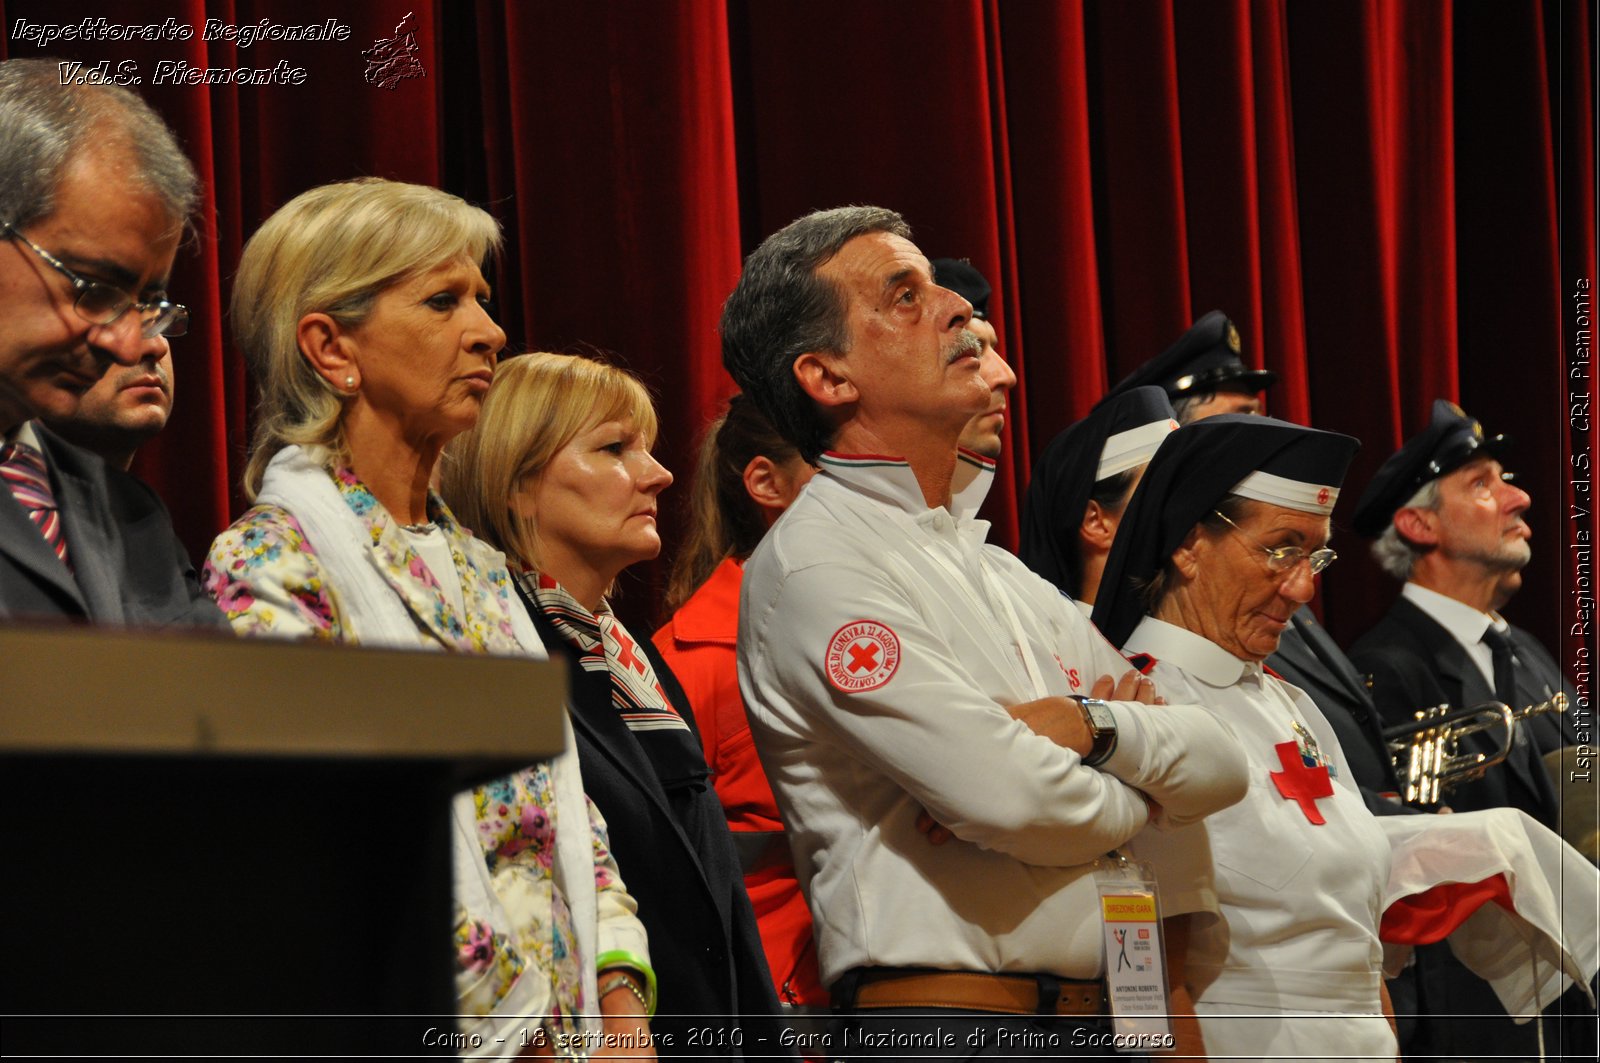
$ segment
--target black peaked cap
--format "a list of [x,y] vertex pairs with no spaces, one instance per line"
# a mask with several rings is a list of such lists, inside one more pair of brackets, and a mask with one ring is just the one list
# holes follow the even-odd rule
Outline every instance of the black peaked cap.
[[1277,374],[1269,370],[1258,370],[1247,367],[1242,360],[1239,334],[1233,322],[1220,310],[1213,310],[1201,317],[1171,346],[1139,367],[1111,390],[1110,395],[1119,394],[1138,386],[1153,385],[1162,387],[1173,402],[1190,395],[1222,391],[1256,394],[1276,382]]
[[1402,445],[1381,467],[1362,495],[1354,515],[1353,526],[1357,533],[1374,539],[1387,528],[1396,512],[1425,484],[1451,472],[1477,457],[1490,456],[1501,459],[1511,443],[1504,435],[1486,436],[1480,423],[1448,400],[1435,399],[1429,425]]

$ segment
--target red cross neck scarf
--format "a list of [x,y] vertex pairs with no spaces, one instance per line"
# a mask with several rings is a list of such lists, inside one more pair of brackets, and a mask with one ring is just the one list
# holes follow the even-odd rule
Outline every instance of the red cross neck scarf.
[[612,682],[612,702],[631,731],[687,730],[687,724],[672,706],[643,650],[603,601],[598,614],[591,613],[554,579],[543,573],[527,573],[521,577],[545,615],[568,643],[578,650],[580,667],[591,672],[609,671]]
[[[517,575],[518,582],[575,655],[580,669],[590,673],[609,673],[612,705],[645,754],[664,790],[685,792],[704,790],[709,773],[699,740],[667,696],[645,651],[603,602],[598,615],[590,612],[553,578],[543,573],[524,571]],[[576,702],[576,712],[588,707]]]

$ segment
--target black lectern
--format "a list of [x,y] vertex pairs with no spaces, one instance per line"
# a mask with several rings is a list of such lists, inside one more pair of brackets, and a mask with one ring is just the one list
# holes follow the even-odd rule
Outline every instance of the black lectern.
[[84,628],[0,627],[0,1050],[7,1054],[398,1056],[444,1051],[454,1006],[449,801],[455,791],[556,752],[562,744],[563,668],[527,660]]

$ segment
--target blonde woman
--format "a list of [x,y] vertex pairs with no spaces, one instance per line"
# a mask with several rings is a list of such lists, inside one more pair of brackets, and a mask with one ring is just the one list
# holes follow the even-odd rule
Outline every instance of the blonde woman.
[[[230,306],[236,336],[260,388],[259,419],[244,483],[253,507],[213,542],[203,582],[241,634],[464,652],[544,656],[543,646],[513,592],[501,554],[466,531],[428,486],[442,447],[478,419],[505,336],[486,310],[489,290],[481,264],[500,247],[499,225],[488,214],[434,188],[373,179],[315,187],[276,211],[245,246]],[[581,1018],[599,1010],[606,1031],[641,1035],[653,983],[642,927],[610,857],[603,823],[585,804],[575,759],[569,753],[456,798],[458,991],[464,1030],[518,1045],[525,1015],[539,1016],[541,1033],[526,1040],[543,1053],[601,1025]],[[420,713],[449,691],[418,691],[416,705],[395,705],[396,713]]]
[[[610,608],[606,595],[622,569],[660,553],[656,503],[673,476],[651,455],[658,422],[647,391],[631,374],[590,358],[534,353],[502,364],[477,425],[450,446],[443,468],[442,494],[465,521],[508,556],[543,641],[568,659],[577,744],[588,793],[611,826],[613,844],[649,933],[660,980],[660,1012],[652,1029],[672,1039],[660,1052],[697,1057],[771,1053],[778,1044],[777,1003],[732,842],[681,687],[649,641],[627,630]],[[705,1016],[740,1016],[736,1024],[706,1028]]]

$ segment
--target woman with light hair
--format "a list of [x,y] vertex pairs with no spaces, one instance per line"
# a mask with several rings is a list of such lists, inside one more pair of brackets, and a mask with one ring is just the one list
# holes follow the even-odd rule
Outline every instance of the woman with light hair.
[[[502,365],[477,425],[449,446],[440,491],[463,520],[506,554],[541,638],[568,661],[573,716],[587,792],[611,826],[613,846],[650,937],[660,979],[660,1013],[652,1029],[663,1037],[660,1052],[699,1058],[771,1053],[780,1042],[775,995],[729,830],[711,782],[689,705],[677,680],[648,639],[635,637],[612,611],[607,597],[622,569],[660,554],[656,503],[673,476],[651,455],[658,420],[645,387],[629,373],[592,358],[544,353],[515,358]],[[738,1017],[737,1024],[706,1027],[709,1016]]]
[[[269,217],[245,247],[231,302],[235,335],[260,388],[259,419],[244,481],[252,507],[212,544],[203,581],[239,633],[430,650],[544,657],[544,647],[512,590],[502,554],[464,529],[428,485],[443,446],[477,421],[506,336],[489,315],[482,263],[500,248],[500,226],[487,213],[437,189],[376,179],[314,187]],[[604,1032],[642,1036],[654,982],[642,929],[610,855],[603,821],[586,804],[571,744],[567,753],[457,796],[454,806],[457,984],[463,1030],[487,1044],[529,1044],[543,1052]],[[419,692],[417,711],[446,691]]]

